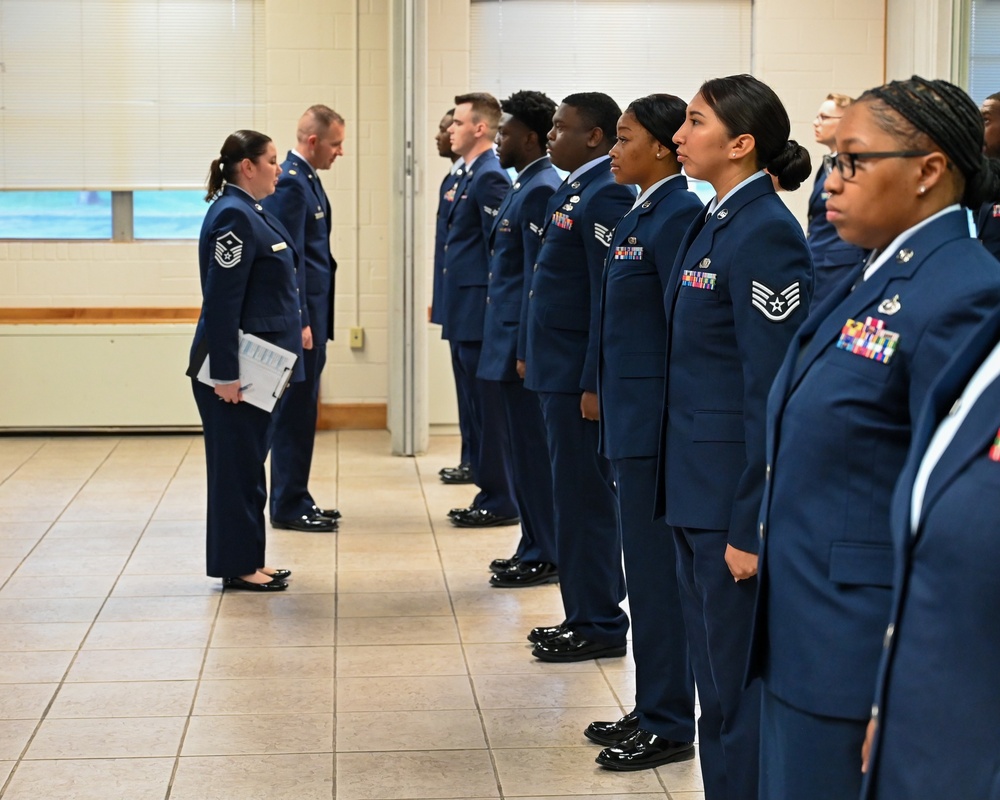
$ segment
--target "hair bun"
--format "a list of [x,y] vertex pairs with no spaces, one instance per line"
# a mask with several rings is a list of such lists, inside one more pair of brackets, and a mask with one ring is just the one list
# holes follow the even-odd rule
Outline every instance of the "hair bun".
[[792,191],[798,188],[812,173],[811,159],[808,151],[794,140],[788,140],[782,150],[764,166],[777,179],[780,186],[787,191]]

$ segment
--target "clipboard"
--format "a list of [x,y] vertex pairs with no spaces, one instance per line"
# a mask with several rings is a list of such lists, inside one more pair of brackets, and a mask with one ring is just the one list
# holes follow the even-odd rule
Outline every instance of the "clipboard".
[[[268,412],[272,412],[276,403],[288,386],[298,355],[254,335],[239,331],[238,357],[242,402],[246,402]],[[207,343],[203,340],[198,350],[204,349],[204,359],[195,376],[202,383],[214,387],[215,383],[210,376],[210,357],[207,351]]]

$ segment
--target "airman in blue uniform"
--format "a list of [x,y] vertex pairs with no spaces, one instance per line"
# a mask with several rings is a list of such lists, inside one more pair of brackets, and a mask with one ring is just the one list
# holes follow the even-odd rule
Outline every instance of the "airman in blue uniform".
[[453,510],[449,515],[453,524],[460,527],[486,527],[518,523],[518,511],[512,489],[505,422],[497,388],[476,377],[482,347],[488,276],[489,254],[487,244],[499,206],[511,183],[506,172],[500,167],[493,146],[500,117],[500,105],[494,97],[486,93],[472,93],[458,96],[450,131],[452,149],[464,159],[465,167],[446,221],[447,229],[442,276],[443,337],[451,343],[460,404],[464,395],[468,404],[468,425],[472,478],[481,489],[468,508]]
[[[814,184],[809,198],[807,238],[813,260],[815,276],[812,306],[817,306],[839,283],[858,270],[867,256],[863,249],[842,240],[833,225],[826,219],[826,203],[828,195],[823,186],[828,174],[825,164],[821,164],[816,172]],[[845,110],[854,100],[850,97],[842,94],[830,93],[822,103],[813,122],[815,140],[832,151],[834,147],[837,126]]]
[[700,704],[699,749],[706,800],[752,800],[757,796],[760,684],[744,688],[743,677],[756,585],[756,523],[764,481],[764,411],[767,394],[787,344],[807,314],[812,285],[812,263],[802,229],[779,198],[767,173],[786,190],[794,190],[811,172],[807,151],[788,139],[790,124],[782,103],[769,87],[747,74],[708,80],[689,104],[685,123],[674,136],[678,157],[690,177],[709,181],[718,193],[685,234],[666,292],[667,365],[656,510],[673,530],[682,605]]
[[702,210],[702,204],[688,188],[676,156],[672,136],[684,121],[686,102],[672,95],[656,94],[633,101],[618,121],[617,142],[610,152],[611,172],[619,184],[638,184],[642,193],[615,229],[604,272],[602,285],[598,387],[601,453],[612,462],[631,618],[633,657],[636,665],[634,710],[618,723],[594,722],[584,731],[588,739],[613,746],[597,755],[597,763],[613,771],[645,769],[694,757],[694,684],[679,597],[674,543],[660,519],[653,519],[660,417],[664,384],[666,324],[663,302],[673,264],[686,230]]
[[557,581],[557,571],[551,471],[540,404],[536,395],[525,388],[517,370],[518,346],[524,339],[522,320],[526,290],[538,250],[548,202],[561,180],[545,153],[546,137],[556,105],[550,98],[540,92],[520,91],[503,101],[497,140],[497,154],[501,168],[517,170],[517,176],[494,217],[489,241],[490,257],[482,349],[477,376],[498,393],[504,414],[514,492],[521,519],[522,535],[512,558],[492,561],[490,585],[501,588],[518,588]]
[[[265,592],[286,590],[289,571],[265,567],[265,528],[263,512],[266,501],[264,466],[270,442],[271,414],[242,400],[238,354],[239,331],[256,335],[301,357],[302,350],[301,321],[302,306],[297,277],[297,251],[286,228],[262,207],[260,200],[273,192],[281,171],[272,140],[256,131],[240,130],[229,136],[211,167],[207,199],[213,200],[202,226],[198,249],[203,302],[193,341],[188,372],[204,429],[208,491],[207,528],[207,575],[223,578],[225,587]],[[195,378],[207,355],[213,388]],[[305,377],[300,357],[292,373],[292,385]]]
[[562,624],[533,629],[527,638],[535,644],[533,655],[542,660],[564,662],[625,655],[628,618],[620,606],[625,594],[616,506],[610,464],[598,451],[597,379],[601,278],[614,227],[635,201],[634,189],[614,183],[607,154],[613,144],[620,107],[604,93],[570,94],[556,109],[547,145],[554,165],[571,173],[551,198],[527,297],[525,367],[525,387],[537,393],[541,403],[552,470],[557,559],[565,618]]
[[890,609],[893,562],[889,512],[892,490],[906,459],[913,425],[930,388],[956,346],[1000,303],[1000,267],[969,235],[967,215],[958,202],[975,208],[982,200],[982,124],[976,105],[957,86],[916,77],[870,90],[846,111],[836,134],[840,152],[831,157],[828,210],[842,238],[875,252],[855,284],[842,284],[813,313],[792,341],[771,391],[767,411],[767,486],[759,515],[760,587],[755,616],[749,676],[763,678],[761,796],[773,800],[835,800],[857,796],[861,786],[860,751],[873,699],[877,668]]
[[[435,241],[432,286],[432,301],[429,311],[429,322],[439,325],[443,324],[444,309],[443,286],[445,245],[448,231],[447,222],[464,170],[464,160],[451,149],[450,127],[453,120],[454,107],[441,118],[435,139],[439,155],[451,160],[451,168],[443,178],[439,188],[436,218]],[[472,483],[471,469],[470,434],[468,429],[471,411],[468,406],[468,399],[462,392],[464,385],[457,381],[456,363],[453,359],[453,372],[456,376],[456,386],[458,409],[458,420],[461,439],[459,464],[455,467],[445,467],[438,471],[442,482],[453,484]]]
[[326,361],[326,342],[333,339],[333,310],[336,263],[330,251],[331,216],[329,203],[316,170],[327,170],[342,153],[345,130],[343,117],[324,105],[314,105],[305,112],[298,123],[296,149],[288,153],[276,191],[262,202],[265,208],[284,224],[303,263],[298,275],[300,292],[303,299],[302,334],[304,381],[289,388],[273,417],[271,468],[270,518],[273,527],[326,533],[336,530],[340,511],[318,507],[308,488],[314,446],[321,375]]
[[[977,236],[991,254],[1000,260],[1000,195],[988,199],[978,210],[976,224]],[[984,137],[984,153],[988,158],[1000,159],[1000,91],[989,96],[980,107],[985,126]]]
[[861,796],[865,800],[933,797],[1000,798],[1000,686],[995,671],[1000,659],[1000,632],[996,624],[996,610],[1000,605],[1000,584],[992,568],[1000,541],[1000,390],[1000,317],[995,310],[983,325],[974,331],[933,386],[914,427],[910,452],[895,491],[891,515],[895,560],[892,611],[885,635],[869,741],[874,733],[874,750]]

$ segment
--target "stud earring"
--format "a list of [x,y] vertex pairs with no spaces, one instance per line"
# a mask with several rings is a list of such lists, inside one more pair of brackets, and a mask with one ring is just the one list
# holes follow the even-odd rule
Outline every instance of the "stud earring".
[[926,191],[926,186],[922,185],[918,187],[918,192],[920,195],[924,195]]

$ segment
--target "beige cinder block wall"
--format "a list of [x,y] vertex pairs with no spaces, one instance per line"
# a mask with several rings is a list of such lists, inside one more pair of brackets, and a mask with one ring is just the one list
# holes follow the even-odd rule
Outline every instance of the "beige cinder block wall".
[[[885,56],[885,0],[823,0],[819,2],[803,2],[799,0],[755,0],[753,24],[753,73],[775,90],[785,105],[792,123],[792,138],[809,149],[815,170],[827,150],[814,142],[812,123],[819,105],[830,91],[856,96],[865,89],[883,83]],[[811,180],[794,193],[782,193],[782,197],[798,218],[805,223]]]

